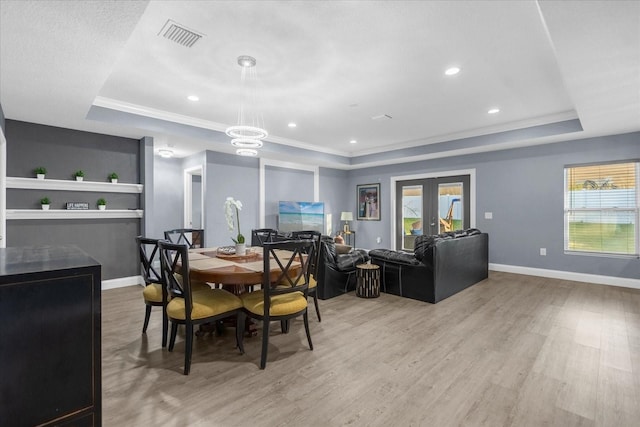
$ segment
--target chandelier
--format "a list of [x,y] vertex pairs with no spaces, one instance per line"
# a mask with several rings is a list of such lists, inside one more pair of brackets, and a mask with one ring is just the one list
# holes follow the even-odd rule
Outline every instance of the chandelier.
[[256,59],[250,56],[244,55],[238,57],[237,61],[241,68],[241,77],[242,95],[237,124],[226,129],[226,134],[232,138],[231,143],[237,149],[235,154],[246,156],[256,156],[258,153],[256,149],[263,146],[262,140],[268,136],[267,132],[264,128],[264,120],[262,116],[258,111]]

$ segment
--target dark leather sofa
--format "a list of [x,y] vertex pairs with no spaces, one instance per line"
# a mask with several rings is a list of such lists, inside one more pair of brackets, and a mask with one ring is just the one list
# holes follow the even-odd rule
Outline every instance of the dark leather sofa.
[[342,294],[355,289],[356,279],[356,265],[367,262],[369,258],[366,251],[359,249],[353,250],[346,254],[337,254],[335,244],[330,237],[322,237],[317,276],[317,294],[319,298],[324,300],[335,297]]
[[410,253],[385,249],[375,249],[370,251],[371,262],[380,266],[382,281],[381,288],[383,292],[428,302],[436,303],[488,277],[488,235],[476,229],[467,229],[430,236],[424,235],[416,237],[414,253]]

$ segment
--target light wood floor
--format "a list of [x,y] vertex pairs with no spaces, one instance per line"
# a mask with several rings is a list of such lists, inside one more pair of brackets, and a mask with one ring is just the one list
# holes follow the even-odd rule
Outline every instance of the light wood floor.
[[183,376],[184,344],[180,336],[173,354],[161,348],[160,311],[154,310],[147,336],[141,334],[144,310],[140,286],[103,291],[103,420],[105,426],[362,426],[640,426],[640,291],[636,290],[493,272],[488,279],[436,305],[384,294],[378,299],[360,299],[351,294],[321,302],[323,321],[318,324],[314,311],[309,314],[315,351],[308,350],[301,319],[292,323],[289,335],[280,334],[279,325],[273,324],[266,371],[259,370],[260,337],[245,339],[246,354],[238,355],[231,328],[225,336],[196,338],[190,376]]

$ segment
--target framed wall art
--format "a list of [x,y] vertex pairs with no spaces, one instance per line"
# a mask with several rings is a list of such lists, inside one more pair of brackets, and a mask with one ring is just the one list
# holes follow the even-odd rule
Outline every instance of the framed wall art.
[[379,182],[374,184],[369,184],[357,185],[357,203],[358,209],[357,216],[357,220],[371,220],[380,221],[380,186]]

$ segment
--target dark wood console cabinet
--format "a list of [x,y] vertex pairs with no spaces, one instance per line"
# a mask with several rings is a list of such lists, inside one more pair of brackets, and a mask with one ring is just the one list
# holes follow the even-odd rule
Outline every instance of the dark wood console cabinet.
[[101,426],[101,265],[76,246],[0,248],[0,424],[15,426]]

